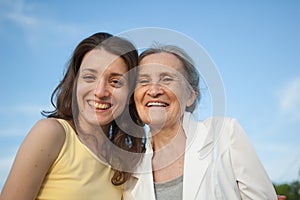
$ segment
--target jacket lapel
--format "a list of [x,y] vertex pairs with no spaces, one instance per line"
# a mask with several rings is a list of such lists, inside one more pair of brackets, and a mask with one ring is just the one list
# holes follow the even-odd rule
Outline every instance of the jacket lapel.
[[[213,133],[208,134],[209,130],[204,124],[192,119],[193,117],[188,113],[184,114],[183,124],[187,139],[185,157],[183,184],[183,200],[187,200],[196,199],[197,195],[199,192],[201,184],[204,178],[210,163],[212,159],[211,151],[213,147]],[[125,191],[123,198],[125,200],[133,200],[137,199],[150,200],[155,200],[155,197],[153,185],[153,180],[151,164],[151,160],[153,153],[152,148],[148,147],[145,156],[141,164],[134,175],[133,179],[130,183]]]
[[123,198],[125,200],[135,200],[139,199],[148,200],[155,200],[155,194],[153,185],[152,164],[153,151],[149,141],[147,146],[146,151],[142,160],[142,161],[135,171],[130,179],[125,185],[124,189]]
[[184,128],[187,135],[187,144],[185,156],[185,160],[183,182],[183,200],[187,200],[196,199],[201,184],[204,178],[210,162],[211,162],[211,154],[209,154],[210,150],[213,145],[213,138],[208,134],[208,130],[203,124],[196,121],[192,119],[191,115],[187,115],[184,119]]

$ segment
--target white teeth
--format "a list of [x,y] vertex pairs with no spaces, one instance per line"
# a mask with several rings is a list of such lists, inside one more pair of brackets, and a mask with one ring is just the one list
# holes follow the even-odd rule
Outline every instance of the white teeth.
[[153,106],[160,106],[165,107],[168,105],[166,103],[158,102],[150,102],[146,104],[148,105],[146,106],[150,106],[148,107]]
[[96,109],[108,109],[110,106],[110,104],[106,104],[96,103],[95,101],[94,106]]

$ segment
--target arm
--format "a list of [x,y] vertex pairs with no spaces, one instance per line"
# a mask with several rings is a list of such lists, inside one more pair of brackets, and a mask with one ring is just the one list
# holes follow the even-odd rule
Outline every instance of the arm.
[[240,126],[236,120],[233,120],[232,127],[231,143],[230,150],[233,168],[236,178],[242,199],[264,199],[273,200],[277,199],[276,193],[272,183],[269,178],[256,153],[250,141],[244,131]]
[[44,119],[37,122],[30,131],[21,145],[18,151],[14,162],[5,184],[2,191],[0,198],[2,200],[16,199],[20,200],[35,199],[39,191],[42,184],[44,178],[48,170],[57,157],[63,145],[65,138],[65,133],[63,128],[56,119]]

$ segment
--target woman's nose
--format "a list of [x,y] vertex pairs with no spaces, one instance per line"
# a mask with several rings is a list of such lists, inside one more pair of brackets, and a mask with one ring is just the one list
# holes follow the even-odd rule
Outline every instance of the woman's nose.
[[107,97],[110,95],[109,87],[106,81],[107,80],[101,79],[96,86],[94,93],[96,97],[100,98]]
[[162,86],[158,83],[151,83],[151,84],[147,92],[147,94],[151,96],[151,97],[155,97],[162,94],[163,93]]

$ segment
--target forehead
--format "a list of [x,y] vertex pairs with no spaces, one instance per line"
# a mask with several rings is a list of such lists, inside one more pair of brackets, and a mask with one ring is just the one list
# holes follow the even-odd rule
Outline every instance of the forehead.
[[140,72],[162,72],[179,73],[183,75],[185,74],[185,72],[183,64],[176,56],[170,53],[161,52],[163,53],[159,53],[151,54],[143,58],[140,62]]
[[81,70],[88,68],[92,68],[98,71],[104,71],[108,70],[117,71],[124,73],[128,71],[128,67],[124,60],[120,57],[111,53],[107,52],[106,50],[100,49],[94,49],[85,54],[81,63]]

